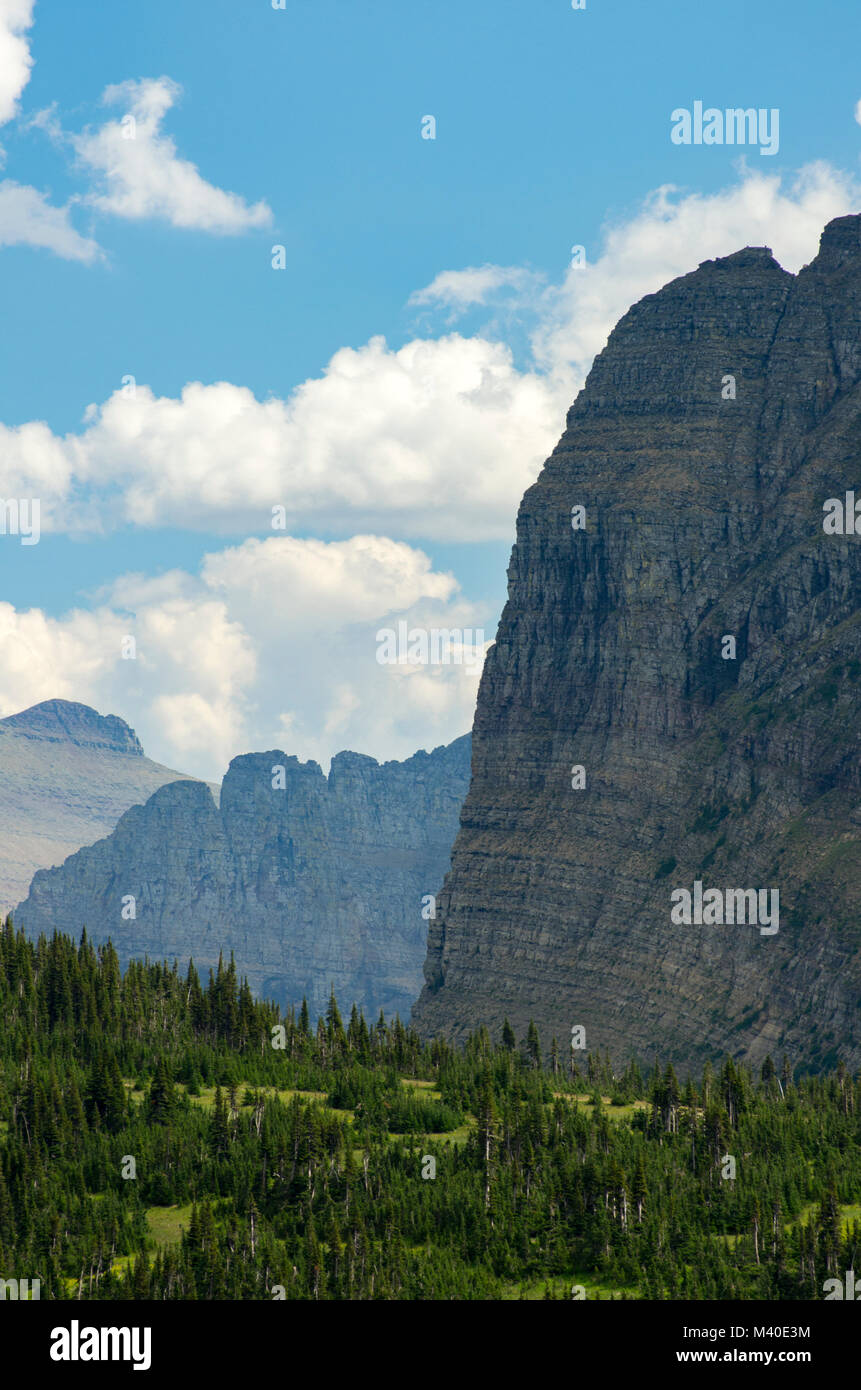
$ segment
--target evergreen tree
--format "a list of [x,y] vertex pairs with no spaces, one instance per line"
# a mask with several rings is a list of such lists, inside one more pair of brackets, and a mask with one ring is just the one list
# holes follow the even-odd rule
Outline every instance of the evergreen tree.
[[537,1028],[534,1022],[530,1020],[528,1027],[526,1043],[526,1050],[528,1058],[532,1066],[539,1069],[541,1068],[541,1049],[539,1036]]

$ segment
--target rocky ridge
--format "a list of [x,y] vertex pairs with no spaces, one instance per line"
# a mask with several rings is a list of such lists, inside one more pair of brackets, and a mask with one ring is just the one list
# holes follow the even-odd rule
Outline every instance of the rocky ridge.
[[[614,329],[572,408],[563,437],[521,503],[509,572],[509,598],[482,677],[473,735],[473,773],[449,872],[430,931],[425,986],[412,1018],[421,1033],[460,1039],[482,1022],[497,1033],[506,1015],[521,1033],[534,1018],[546,1047],[554,1034],[567,1053],[573,1025],[585,1027],[586,1047],[673,1061],[683,1069],[727,1052],[756,1064],[771,1052],[815,1070],[841,1058],[861,1066],[859,947],[861,918],[861,538],[823,531],[823,504],[855,488],[861,500],[861,216],[830,222],[815,260],[793,277],[762,247],[707,262],[634,305]],[[779,932],[767,936],[751,925],[683,925],[671,921],[671,893],[699,882],[707,889],[779,889]],[[575,530],[575,506],[585,507],[585,528]]]
[[317,762],[302,763],[279,750],[239,756],[229,764],[218,807],[206,784],[187,781],[164,786],[143,805],[128,810],[110,836],[73,855],[58,869],[37,873],[14,919],[31,935],[59,930],[113,940],[123,964],[137,956],[186,962],[190,956],[203,974],[233,950],[240,976],[246,975],[253,989],[289,1007],[306,996],[313,1015],[325,1010],[331,985],[347,1008],[355,1001],[374,1017],[381,1010],[406,1017],[420,987],[430,902],[442,882],[469,778],[470,738],[468,734],[447,747],[381,765],[373,758],[346,751],[334,756],[327,779]]
[[185,775],[147,759],[133,730],[120,717],[102,716],[86,705],[58,699],[46,701],[0,721],[0,918],[25,896],[35,870],[61,864],[70,853],[112,831],[120,816],[132,806],[145,801],[156,789]]

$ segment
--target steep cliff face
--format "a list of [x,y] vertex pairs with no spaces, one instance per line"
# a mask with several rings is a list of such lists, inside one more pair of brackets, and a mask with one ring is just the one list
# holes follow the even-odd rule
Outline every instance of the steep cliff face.
[[182,782],[163,787],[145,805],[128,811],[111,836],[69,858],[62,868],[37,874],[14,919],[30,934],[57,929],[78,933],[83,925],[96,941],[111,937],[123,963],[134,957],[193,959],[203,972],[233,949],[240,975],[247,975],[253,989],[289,1006],[307,996],[312,1013],[324,1011],[332,983],[343,1004],[360,1003],[368,1014],[407,1014],[420,988],[427,927],[421,898],[437,893],[445,873],[469,777],[470,739],[468,734],[447,747],[381,766],[372,758],[344,751],[333,759],[328,780],[316,762],[303,764],[277,750],[234,758],[222,785],[220,809],[203,783]]
[[103,716],[87,706],[63,700],[49,700],[0,721],[0,918],[25,895],[35,870],[60,864],[71,852],[111,832],[120,816],[133,805],[144,801],[159,787],[184,775],[146,759],[134,731],[115,715]]
[[[861,862],[861,538],[823,532],[823,503],[861,485],[861,217],[846,217],[826,227],[817,259],[793,278],[761,247],[707,263],[634,306],[617,325],[569,414],[564,435],[522,503],[509,572],[509,600],[484,670],[474,728],[473,777],[429,942],[425,987],[412,1018],[421,1032],[459,1037],[481,1022],[497,1030],[506,1014],[521,1030],[534,1017],[546,1046],[554,1034],[567,1053],[573,1025],[585,1026],[587,1047],[673,1060],[683,1068],[724,1051],[757,1063],[770,1051],[816,1067],[838,1055],[861,1065],[858,1004]],[[780,928],[674,922],[672,892],[714,889],[778,889]],[[585,529],[571,525],[575,506],[585,507]]]

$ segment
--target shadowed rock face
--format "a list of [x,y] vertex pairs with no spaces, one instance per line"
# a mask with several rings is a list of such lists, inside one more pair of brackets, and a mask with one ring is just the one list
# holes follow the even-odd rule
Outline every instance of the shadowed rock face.
[[103,716],[85,705],[62,700],[50,700],[0,721],[0,916],[4,916],[25,895],[35,870],[61,864],[68,854],[110,832],[121,815],[133,805],[144,801],[159,787],[184,775],[146,759],[134,731],[115,715]]
[[[31,935],[56,929],[77,933],[85,924],[92,939],[113,939],[122,963],[142,955],[185,962],[190,955],[204,972],[233,950],[240,976],[247,975],[253,989],[290,1006],[307,996],[312,1013],[324,1011],[332,983],[342,1004],[359,1003],[368,1014],[400,1012],[405,1018],[420,988],[428,922],[422,918],[422,896],[437,893],[445,872],[469,778],[470,738],[468,734],[447,747],[381,766],[372,758],[345,751],[333,758],[328,780],[315,762],[303,763],[277,750],[234,758],[222,785],[220,810],[205,783],[179,782],[160,789],[145,805],[129,810],[109,837],[69,858],[62,868],[37,874],[14,919]],[[134,896],[135,919],[122,918],[123,900]]]
[[[566,1054],[573,1024],[585,1025],[587,1048],[608,1048],[615,1060],[659,1055],[685,1069],[725,1051],[758,1064],[768,1052],[817,1068],[840,1057],[861,1065],[858,1006],[861,881],[861,537],[824,534],[823,503],[861,485],[861,217],[838,218],[824,230],[818,258],[794,278],[761,247],[709,262],[634,306],[617,325],[570,412],[562,439],[522,501],[509,572],[509,599],[482,678],[474,729],[473,777],[429,942],[425,987],[412,1016],[421,1033],[459,1038],[482,1022],[498,1032],[505,1015],[521,1030],[534,1018],[546,1047],[555,1034]],[[698,880],[707,888],[778,888],[779,932],[770,936],[749,925],[675,925],[669,895]],[[586,530],[572,529],[572,506],[586,506]],[[573,765],[585,767],[586,789],[572,790]],[[722,659],[725,634],[736,637],[736,659]]]

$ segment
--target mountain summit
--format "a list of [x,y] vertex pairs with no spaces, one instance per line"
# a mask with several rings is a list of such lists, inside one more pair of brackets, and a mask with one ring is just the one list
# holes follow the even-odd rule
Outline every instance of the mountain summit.
[[70,744],[77,748],[103,749],[143,757],[143,749],[133,730],[121,719],[114,715],[102,716],[88,705],[56,699],[42,702],[19,713],[0,720],[0,735],[7,730],[39,741]]
[[46,701],[0,721],[0,917],[25,897],[35,870],[59,864],[74,851],[106,835],[131,806],[146,800],[157,788],[184,775],[148,760],[133,730],[116,715],[103,716],[86,705],[57,699]]
[[782,1051],[809,1068],[861,1063],[858,1000],[861,878],[861,538],[854,532],[855,494],[861,511],[861,216],[829,222],[816,259],[793,277],[763,247],[705,262],[632,307],[615,328],[570,411],[563,437],[521,503],[509,572],[509,599],[483,673],[474,727],[473,773],[448,876],[431,929],[423,992],[412,1019],[421,1032],[459,1038],[482,1022],[497,1034],[506,1015],[521,1033],[534,1018],[546,1048],[554,1034],[566,1053],[572,1038],[619,1058],[660,1056],[685,1067],[726,1052],[754,1063]]

